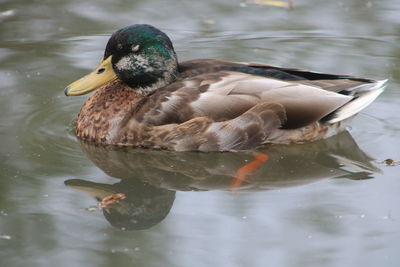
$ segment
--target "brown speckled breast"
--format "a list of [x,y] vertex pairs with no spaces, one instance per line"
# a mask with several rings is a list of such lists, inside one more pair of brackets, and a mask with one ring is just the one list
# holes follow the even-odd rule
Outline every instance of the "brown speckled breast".
[[86,142],[89,142],[101,144],[110,144],[110,135],[114,131],[118,131],[123,120],[126,115],[139,100],[140,96],[127,86],[120,81],[116,80],[100,88],[85,101],[77,117],[75,133],[78,138]]

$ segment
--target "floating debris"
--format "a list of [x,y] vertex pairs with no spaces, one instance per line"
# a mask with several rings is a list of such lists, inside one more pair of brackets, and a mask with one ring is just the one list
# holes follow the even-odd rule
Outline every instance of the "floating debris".
[[87,211],[94,212],[100,209],[99,208],[98,206],[89,206],[91,207],[86,208]]
[[293,8],[293,0],[283,1],[265,0],[248,0],[247,3],[254,4],[265,5],[278,7]]
[[208,25],[212,25],[216,24],[216,21],[213,19],[207,19],[203,20],[203,23]]
[[14,10],[5,10],[7,11],[0,12],[0,21],[4,21],[6,19],[14,17],[16,15],[16,11]]
[[0,239],[3,239],[8,240],[12,239],[12,237],[8,235],[0,235]]
[[390,158],[385,159],[383,162],[384,163],[388,166],[393,166],[400,165],[400,161],[396,161]]
[[105,196],[99,204],[98,202],[98,207],[102,209],[110,205],[117,203],[117,202],[126,198],[126,195],[123,193],[115,193],[117,194],[112,194],[106,197]]

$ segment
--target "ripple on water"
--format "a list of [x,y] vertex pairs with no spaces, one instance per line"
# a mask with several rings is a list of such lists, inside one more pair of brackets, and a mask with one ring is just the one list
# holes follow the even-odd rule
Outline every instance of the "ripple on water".
[[58,161],[74,161],[79,160],[83,157],[75,138],[73,131],[75,111],[79,110],[79,103],[62,99],[53,98],[52,100],[44,101],[38,106],[30,112],[27,116],[23,118],[23,128],[20,132],[20,139],[25,151],[33,155],[46,155],[46,161],[50,159],[50,162]]

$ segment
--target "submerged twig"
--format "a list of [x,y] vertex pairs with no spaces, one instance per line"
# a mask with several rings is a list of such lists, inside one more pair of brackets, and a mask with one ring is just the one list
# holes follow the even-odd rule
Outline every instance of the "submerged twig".
[[265,163],[269,158],[270,157],[266,154],[259,154],[255,155],[253,160],[250,163],[246,164],[238,169],[237,169],[235,177],[233,178],[231,183],[232,189],[232,191],[236,191],[239,186],[248,178],[247,176],[257,170],[261,164]]

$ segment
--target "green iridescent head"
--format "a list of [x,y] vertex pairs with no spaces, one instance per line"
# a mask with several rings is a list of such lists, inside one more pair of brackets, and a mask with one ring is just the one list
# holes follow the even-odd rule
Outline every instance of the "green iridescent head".
[[113,34],[108,42],[104,56],[104,60],[112,56],[111,62],[114,70],[119,78],[133,88],[141,88],[150,86],[166,79],[170,81],[175,79],[177,74],[177,58],[171,42],[167,35],[152,26],[143,24],[140,24],[126,27],[119,30]]
[[93,72],[79,80],[69,85],[65,90],[66,95],[81,95],[90,92],[107,83],[117,78],[121,80],[132,88],[145,93],[149,93],[174,81],[178,75],[178,61],[172,43],[166,34],[150,25],[142,24],[136,24],[121,29],[112,34],[107,44],[103,60]]

